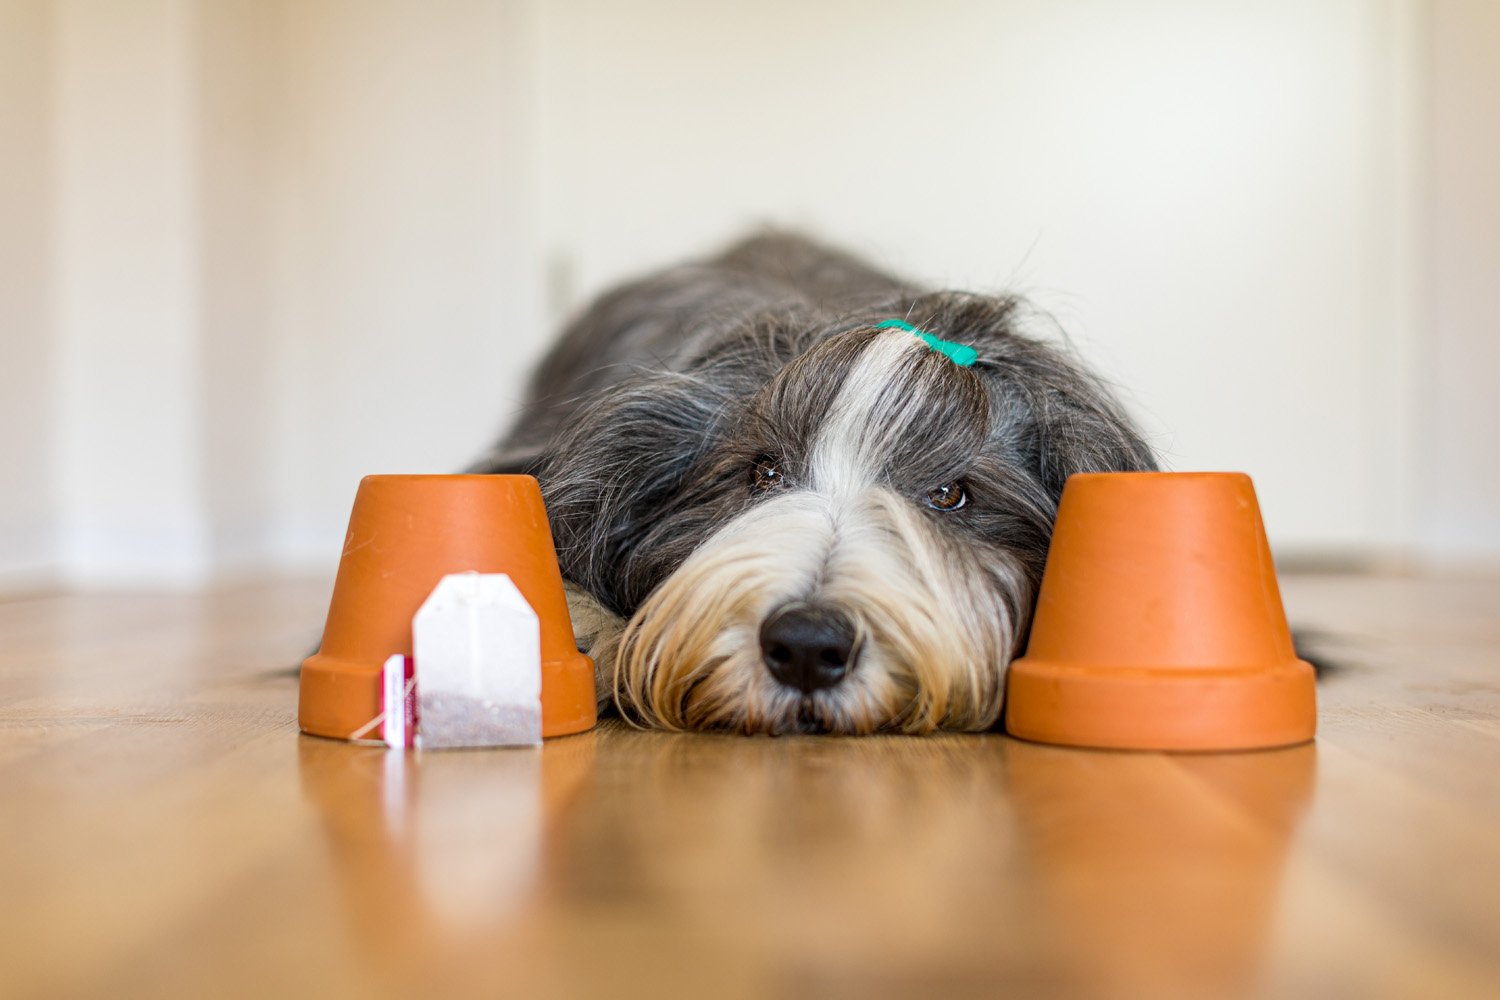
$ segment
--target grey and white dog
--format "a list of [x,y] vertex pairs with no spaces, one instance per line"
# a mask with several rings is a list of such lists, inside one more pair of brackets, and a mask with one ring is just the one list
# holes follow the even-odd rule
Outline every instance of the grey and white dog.
[[[1002,710],[1005,667],[1022,648],[1063,483],[1072,472],[1153,469],[1153,454],[1102,384],[1064,353],[1019,332],[1024,305],[1014,297],[922,290],[846,255],[793,236],[767,234],[723,253],[630,283],[603,296],[572,324],[535,374],[520,422],[474,471],[534,473],[547,503],[580,643],[598,662],[601,696],[636,723],[671,729],[724,729],[766,733],[979,730],[995,726]],[[931,347],[913,329],[977,354]]]

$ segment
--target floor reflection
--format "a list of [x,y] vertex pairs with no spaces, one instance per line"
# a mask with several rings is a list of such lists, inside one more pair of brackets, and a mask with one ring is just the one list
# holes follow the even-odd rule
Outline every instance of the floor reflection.
[[1103,753],[1015,743],[1006,749],[1007,775],[1048,930],[1063,944],[1064,958],[1090,992],[1113,996],[1236,996],[1255,990],[1275,915],[1286,853],[1316,780],[1315,745],[1252,753],[1177,755]]
[[1042,991],[1111,997],[1232,996],[1255,990],[1274,925],[1285,858],[1315,781],[1315,748],[1222,755],[1114,754],[1031,745],[996,736],[842,740],[678,736],[615,729],[547,742],[541,750],[406,755],[303,737],[298,748],[302,790],[325,835],[352,950],[381,984],[433,990],[442,976],[491,976],[513,992],[607,993],[621,982],[657,982],[666,974],[680,982],[736,984],[751,993],[880,995]]
[[594,763],[594,733],[547,741],[541,748],[433,753],[399,752],[304,736],[299,738],[298,761],[303,798],[315,807],[325,833],[355,947],[395,969],[413,962],[429,963],[511,925],[535,892],[545,859],[546,837],[589,776]]

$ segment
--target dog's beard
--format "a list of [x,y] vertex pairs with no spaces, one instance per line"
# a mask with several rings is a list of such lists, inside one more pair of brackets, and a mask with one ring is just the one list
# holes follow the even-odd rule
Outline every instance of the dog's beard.
[[[726,729],[765,733],[810,732],[863,733],[883,729],[917,733],[938,729],[979,730],[994,725],[1002,707],[1004,668],[1013,655],[1030,597],[1029,583],[1017,560],[1004,551],[963,546],[939,532],[927,516],[891,491],[873,485],[842,497],[798,489],[767,498],[711,536],[647,599],[618,635],[595,652],[616,705],[632,721],[669,729]],[[853,623],[858,660],[846,678],[832,687],[806,693],[776,682],[762,660],[758,629],[769,612],[790,602],[807,602],[838,609]]]

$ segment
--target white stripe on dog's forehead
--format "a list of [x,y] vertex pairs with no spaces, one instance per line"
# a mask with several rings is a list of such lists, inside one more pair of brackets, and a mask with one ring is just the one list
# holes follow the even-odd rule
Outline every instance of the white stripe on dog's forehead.
[[888,390],[895,376],[910,364],[911,354],[928,349],[919,339],[905,332],[893,330],[875,337],[859,356],[829,408],[822,428],[818,431],[811,455],[811,485],[819,491],[835,493],[861,490],[879,478],[890,443],[899,436],[908,419],[902,411],[918,401],[894,399]]

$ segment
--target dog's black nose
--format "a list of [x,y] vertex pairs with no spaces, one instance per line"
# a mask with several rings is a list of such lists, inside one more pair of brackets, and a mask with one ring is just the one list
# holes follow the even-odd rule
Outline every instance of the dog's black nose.
[[835,611],[803,605],[789,605],[772,613],[762,624],[760,637],[763,659],[773,676],[781,683],[808,693],[835,685],[844,678],[852,667],[856,656],[853,627],[846,617]]

